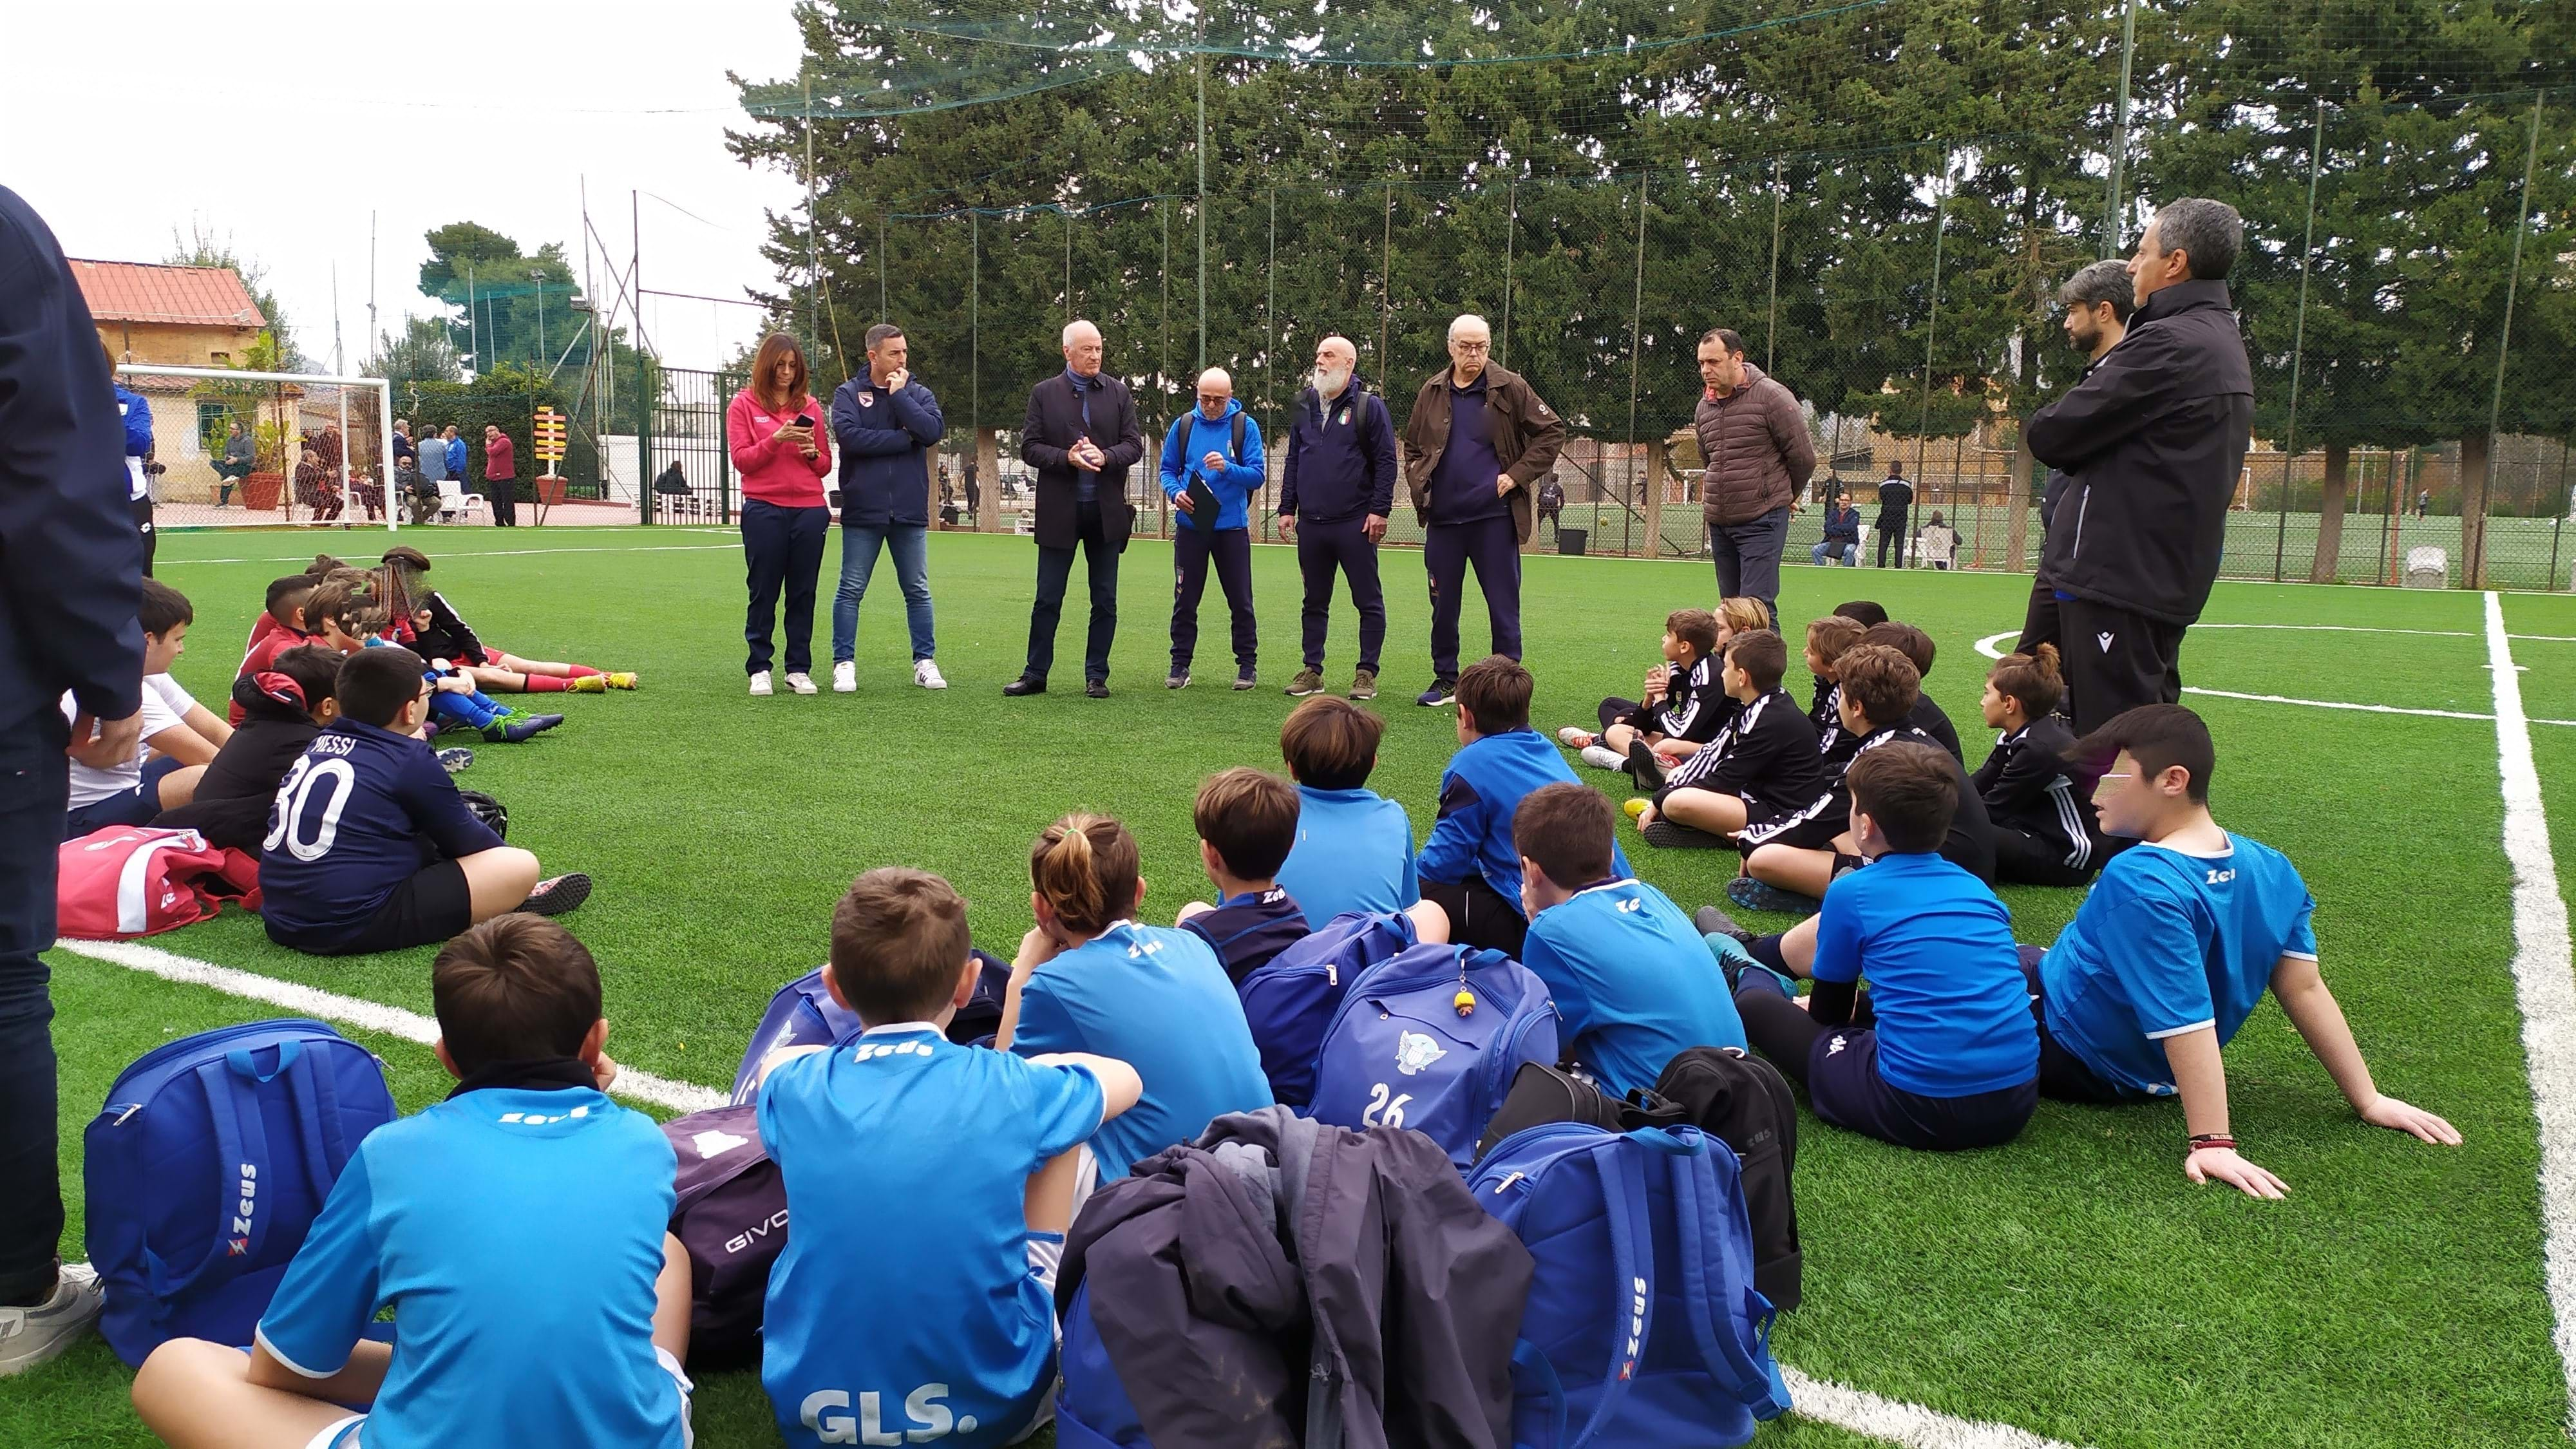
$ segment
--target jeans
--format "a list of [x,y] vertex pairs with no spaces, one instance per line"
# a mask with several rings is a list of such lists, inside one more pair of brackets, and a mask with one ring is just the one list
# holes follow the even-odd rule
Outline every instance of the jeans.
[[1779,569],[1788,531],[1789,507],[1785,504],[1749,522],[1707,526],[1721,597],[1753,597],[1761,602],[1777,627],[1778,617]]
[[913,659],[923,661],[935,658],[933,604],[926,576],[926,525],[853,526],[844,521],[841,574],[832,612],[834,662],[853,660],[859,611],[882,545],[891,554],[905,603]]
[[64,1216],[59,1187],[56,1063],[49,1027],[52,1017],[47,968],[39,954],[55,937],[57,851],[67,807],[66,721],[49,709],[12,739],[0,740],[0,1305],[25,1304],[51,1294]]
[[1829,555],[1845,567],[1857,567],[1857,543],[1821,541],[1811,547],[1811,563],[1820,566],[1826,564]]
[[[1108,537],[1098,501],[1077,503],[1078,546],[1084,555],[1090,600],[1090,615],[1085,654],[1085,680],[1106,682],[1117,619],[1117,571],[1124,540]],[[1075,547],[1055,548],[1041,546],[1024,677],[1043,682],[1051,670],[1057,629],[1076,551]]]
[[1174,532],[1175,600],[1171,623],[1172,671],[1187,674],[1193,661],[1199,631],[1198,614],[1211,561],[1214,565],[1231,616],[1231,643],[1239,674],[1250,677],[1257,669],[1257,625],[1252,593],[1249,529],[1201,530],[1184,522]]
[[773,632],[782,589],[785,596],[787,646],[784,664],[788,673],[810,673],[812,629],[820,563],[830,518],[825,507],[786,507],[751,498],[744,501],[738,520],[745,552],[749,598],[744,635],[748,649],[745,672],[755,674],[771,669]]
[[1488,608],[1492,653],[1518,660],[1523,652],[1520,619],[1520,565],[1515,521],[1507,514],[1469,522],[1435,525],[1424,530],[1423,550],[1432,606],[1431,644],[1435,678],[1453,683],[1459,674],[1459,621],[1466,573],[1471,562]]
[[1386,630],[1386,616],[1378,566],[1378,546],[1366,536],[1362,517],[1337,522],[1313,523],[1300,520],[1295,544],[1304,585],[1302,612],[1303,664],[1319,670],[1324,663],[1331,602],[1336,569],[1345,577],[1360,620],[1357,669],[1377,674]]

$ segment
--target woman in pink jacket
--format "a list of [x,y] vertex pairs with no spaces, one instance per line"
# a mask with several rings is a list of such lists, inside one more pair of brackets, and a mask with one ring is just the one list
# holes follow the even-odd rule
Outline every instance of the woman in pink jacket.
[[765,337],[757,352],[750,383],[728,405],[726,434],[744,497],[740,525],[746,558],[749,598],[745,629],[750,695],[772,695],[773,626],[782,588],[785,594],[786,628],[785,685],[796,694],[816,694],[810,675],[812,630],[819,572],[829,521],[823,480],[832,473],[829,431],[819,426],[823,410],[809,394],[807,361],[797,341],[782,331]]

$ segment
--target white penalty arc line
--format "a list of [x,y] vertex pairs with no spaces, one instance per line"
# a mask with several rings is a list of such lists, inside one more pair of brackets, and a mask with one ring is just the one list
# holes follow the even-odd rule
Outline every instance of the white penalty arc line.
[[[436,1021],[418,1013],[243,970],[220,966],[140,943],[61,939],[54,944],[65,952],[172,981],[266,1003],[304,1015],[424,1045],[439,1038]],[[2066,1443],[2009,1425],[1966,1419],[1801,1373],[1783,1364],[1783,1377],[1791,1390],[1794,1414],[1913,1449],[2075,1449]],[[610,1094],[683,1113],[698,1112],[727,1104],[728,1093],[622,1066]]]
[[2514,979],[2540,1145],[2539,1183],[2544,1229],[2544,1274],[2554,1316],[2554,1336],[2571,1409],[2562,1427],[2576,1433],[2576,969],[2571,968],[2569,909],[2560,888],[2532,745],[2499,598],[2490,592],[2485,603],[2488,664],[2494,694],[2498,760],[2504,811],[2502,839],[2513,879]]
[[[441,1035],[434,1019],[417,1013],[247,971],[215,965],[139,943],[64,939],[55,943],[60,950],[184,984],[202,986],[237,997],[260,1001],[312,1017],[428,1046]],[[726,1105],[730,1094],[621,1066],[610,1094],[686,1114]]]
[[[2497,718],[2489,713],[2319,700],[2184,685],[2184,694],[2246,701],[2366,713],[2452,719],[2483,722]],[[1996,660],[2004,657],[2000,642],[2020,638],[2019,630],[2011,630],[1977,639],[1975,646],[1982,656]],[[2576,728],[2576,720],[2542,718],[2525,720],[2529,724]],[[2197,627],[2261,627],[2257,626],[2193,626]]]

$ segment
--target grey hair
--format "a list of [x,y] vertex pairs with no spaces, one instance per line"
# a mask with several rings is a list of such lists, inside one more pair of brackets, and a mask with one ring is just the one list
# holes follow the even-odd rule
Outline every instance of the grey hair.
[[2163,252],[2182,250],[2189,258],[2189,275],[2194,279],[2225,279],[2243,245],[2243,225],[2239,211],[2223,202],[2202,198],[2183,198],[2167,204],[2158,211],[2154,223]]
[[1075,319],[1066,324],[1062,330],[1060,346],[1073,346],[1078,329],[1090,328],[1096,335],[1100,330],[1086,319]]
[[2089,263],[2065,282],[2058,291],[2058,300],[2071,310],[2090,312],[2098,305],[2109,303],[2117,320],[2125,325],[2134,309],[2134,286],[2123,262],[2115,258]]
[[1447,336],[1454,340],[1461,326],[1468,323],[1473,323],[1487,330],[1490,338],[1491,328],[1484,318],[1476,314],[1459,314],[1449,326]]

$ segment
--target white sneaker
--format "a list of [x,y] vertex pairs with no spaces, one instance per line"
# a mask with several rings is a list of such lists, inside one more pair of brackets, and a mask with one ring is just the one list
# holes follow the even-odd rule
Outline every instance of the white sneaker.
[[792,693],[799,695],[810,696],[818,693],[817,688],[809,674],[802,672],[789,672],[784,677],[784,681]]
[[774,694],[771,671],[763,670],[752,674],[749,679],[749,694],[753,697],[768,697]]
[[1586,763],[1603,770],[1620,770],[1625,768],[1627,762],[1624,757],[1601,745],[1585,747],[1580,753],[1580,758]]
[[1585,730],[1579,727],[1568,726],[1557,731],[1557,738],[1560,744],[1568,747],[1580,749],[1595,743],[1594,732]]
[[93,1328],[103,1307],[104,1289],[94,1269],[86,1263],[62,1265],[55,1291],[45,1304],[34,1307],[0,1307],[0,1378],[11,1376],[57,1357]]
[[949,687],[934,660],[923,659],[916,661],[914,669],[914,681],[918,687],[933,690],[943,690]]
[[854,661],[845,661],[834,662],[832,673],[832,688],[835,693],[853,693],[857,690]]

